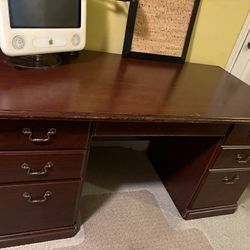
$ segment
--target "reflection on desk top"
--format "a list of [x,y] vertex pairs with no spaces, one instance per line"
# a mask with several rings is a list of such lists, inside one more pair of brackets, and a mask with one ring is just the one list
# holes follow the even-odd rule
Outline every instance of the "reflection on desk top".
[[250,87],[242,82],[219,67],[188,63],[183,65],[128,58],[123,58],[119,55],[84,51],[79,58],[71,59],[71,61],[55,68],[44,70],[20,70],[3,63],[0,64],[0,118],[67,119],[104,120],[151,121],[220,122],[250,122]]

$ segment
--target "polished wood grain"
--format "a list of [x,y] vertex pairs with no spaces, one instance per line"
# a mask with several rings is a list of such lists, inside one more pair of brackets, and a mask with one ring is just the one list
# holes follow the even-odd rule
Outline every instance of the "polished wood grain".
[[[80,181],[63,181],[59,182],[52,182],[32,183],[20,185],[10,185],[0,186],[0,195],[1,199],[0,208],[0,218],[1,224],[0,231],[0,235],[19,233],[38,230],[69,226],[75,225],[78,213],[77,205],[78,197],[80,193]],[[39,204],[30,204],[27,199],[23,197],[23,193],[28,192],[32,195],[32,199],[42,199],[44,194],[47,190],[52,192],[51,197],[48,197],[46,202]]]
[[[4,120],[0,120],[0,150],[36,150],[59,149],[83,149],[87,147],[89,137],[90,125],[88,122],[84,122],[46,121],[26,121],[20,120],[16,121]],[[47,142],[33,142],[29,140],[29,136],[22,133],[24,128],[29,128],[32,132],[32,138],[36,138],[43,139],[47,138],[47,133],[51,127],[56,129],[56,134],[51,136],[50,140]]]
[[215,169],[224,169],[233,168],[237,169],[244,168],[249,168],[250,170],[250,149],[241,148],[243,149],[235,148],[223,148],[220,150],[220,154],[216,162],[213,167]]
[[[47,151],[4,151],[0,152],[0,184],[7,183],[34,181],[56,180],[81,178],[83,170],[83,166],[85,158],[85,151],[79,150],[73,150]],[[22,169],[24,164],[28,165],[31,169],[30,173],[38,172],[42,172],[46,171],[48,173],[36,175],[30,175],[27,169]],[[49,164],[52,166],[49,168],[45,168]]]
[[44,241],[53,240],[71,237],[75,235],[78,231],[80,227],[76,224],[74,225],[54,228],[41,230],[32,231],[32,233],[30,232],[26,232],[10,234],[0,235],[0,247],[17,246],[24,244],[27,244],[40,242]]
[[172,199],[183,218],[187,219],[187,212],[190,203],[194,198],[201,183],[204,182],[204,177],[209,168],[213,166],[217,153],[222,141],[219,137],[170,137],[172,138],[160,139],[155,139],[151,141],[147,154],[160,178]]
[[237,209],[237,204],[231,204],[233,205],[220,206],[203,208],[193,209],[186,209],[185,213],[183,214],[183,218],[189,220],[201,218],[214,216],[231,214],[235,212]]
[[[240,147],[249,145],[244,142],[246,135],[246,128],[237,130],[238,123],[250,124],[250,88],[245,84],[219,67],[187,63],[183,65],[126,58],[116,55],[97,52],[83,51],[79,57],[64,57],[63,64],[55,68],[44,70],[21,70],[1,62],[0,81],[0,148],[2,157],[0,167],[0,173],[6,183],[0,185],[0,196],[2,200],[0,204],[0,247],[4,246],[50,239],[73,235],[76,231],[76,219],[78,214],[81,188],[83,184],[89,150],[92,137],[166,136],[160,140],[152,140],[148,154],[181,214],[185,218],[195,218],[232,212],[236,210],[235,195],[231,204],[217,206],[217,201],[211,200],[212,207],[205,207],[203,192],[210,200],[214,191],[211,186],[220,174],[210,171],[221,151],[221,146],[230,147],[236,144]],[[14,166],[19,165],[29,155],[30,164],[36,168],[52,157],[62,168],[60,173],[50,172],[46,181],[27,179],[24,172],[18,174]],[[22,132],[23,128],[31,128],[34,138],[44,138],[49,128],[56,128],[57,134],[47,143],[32,143]],[[48,189],[54,194],[44,204],[31,204],[22,196],[24,192],[30,192],[35,199],[41,197]],[[247,181],[248,174],[244,174],[239,182],[238,197]],[[79,149],[86,156],[81,170]],[[72,153],[72,167],[68,168],[68,156]],[[232,169],[233,174],[240,170]],[[247,173],[245,168],[240,174]],[[228,192],[228,200],[232,191]],[[8,163],[9,169],[5,167]]]
[[232,130],[232,131],[225,142],[225,146],[237,146],[242,148],[247,147],[250,149],[250,125],[248,124],[236,124]]
[[[250,181],[250,170],[233,170],[229,171],[212,171],[208,172],[208,175],[204,183],[199,191],[197,195],[191,203],[189,207],[191,209],[211,207],[231,205],[236,204],[240,196]],[[224,180],[225,177],[229,180],[230,184],[227,184]]]
[[132,122],[98,122],[94,124],[93,135],[99,137],[105,137],[110,136],[114,137],[119,136],[117,137],[136,136],[151,136],[155,137],[164,136],[225,136],[229,129],[230,125],[220,124],[200,124],[170,123],[150,123],[136,122],[138,123]]
[[219,67],[187,63],[183,65],[128,58],[123,58],[119,55],[84,51],[79,57],[65,58],[64,65],[48,70],[20,70],[0,62],[0,117],[5,118],[19,118],[83,119],[100,120],[155,121],[216,122],[250,122],[250,87],[242,82]]

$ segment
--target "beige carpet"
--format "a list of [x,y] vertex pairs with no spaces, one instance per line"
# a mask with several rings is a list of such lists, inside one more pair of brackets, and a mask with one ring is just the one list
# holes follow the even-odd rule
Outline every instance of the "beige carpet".
[[67,250],[125,250],[139,249],[152,250],[177,250],[188,249],[193,250],[208,249],[212,249],[207,240],[201,232],[195,229],[192,229],[178,232],[169,227],[153,195],[147,191],[129,192],[98,195],[90,195],[83,198],[82,214],[84,223],[85,239],[81,244],[73,247],[61,248]]

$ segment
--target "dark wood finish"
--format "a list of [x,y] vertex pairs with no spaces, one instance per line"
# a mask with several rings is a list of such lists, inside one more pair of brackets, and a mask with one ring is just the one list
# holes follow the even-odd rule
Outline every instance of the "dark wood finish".
[[217,160],[213,167],[215,169],[219,169],[238,168],[250,168],[250,148],[248,149],[228,148],[224,148],[223,150],[222,148],[220,155]]
[[186,220],[195,219],[201,218],[214,216],[231,214],[235,212],[237,209],[237,204],[232,204],[234,205],[220,206],[212,207],[196,209],[187,209],[183,215],[182,215]]
[[107,120],[142,121],[165,122],[176,121],[188,123],[199,122],[213,123],[218,122],[226,123],[245,122],[250,122],[250,87],[219,67],[188,63],[184,65],[127,58],[121,58],[121,56],[97,52],[86,52],[81,53],[80,58],[65,59],[65,64],[56,68],[45,70],[18,70],[6,64],[0,63],[1,70],[0,79],[0,118],[52,119],[79,120]]
[[[0,123],[0,150],[39,150],[44,149],[73,149],[86,148],[88,141],[90,126],[89,122],[69,122],[47,121],[12,121],[2,120]],[[50,128],[56,128],[56,135],[52,135],[50,142],[44,142],[36,143],[32,142],[27,138],[30,137],[22,133],[23,128],[30,128],[33,133],[33,138],[39,138],[43,139],[47,137],[47,133]]]
[[228,146],[237,146],[241,147],[241,146],[250,148],[250,124],[238,124],[236,125],[235,125],[232,131],[225,142],[225,145]]
[[229,128],[229,125],[215,124],[195,124],[173,123],[148,123],[122,122],[99,122],[95,124],[93,134],[95,136],[101,137],[110,136],[225,136]]
[[168,138],[164,140],[152,140],[147,153],[155,169],[175,204],[180,213],[184,218],[189,205],[197,191],[201,182],[202,182],[207,170],[212,166],[222,141],[219,137],[189,137],[185,138],[179,137],[174,137],[172,138]]
[[[23,182],[29,181],[54,180],[66,179],[81,178],[83,165],[84,163],[85,151],[75,150],[61,150],[59,151],[4,151],[0,152],[0,183]],[[44,171],[44,166],[50,162],[54,165],[52,167],[47,169],[47,174],[35,176],[29,175],[27,170],[23,169],[21,166],[25,163],[29,165],[33,172],[40,172]]]
[[76,223],[75,225],[69,226],[50,229],[36,231],[19,233],[12,234],[6,235],[0,235],[0,248],[4,247],[20,245],[24,244],[35,243],[45,241],[71,237],[75,235],[78,231],[78,226]]
[[[0,218],[1,224],[0,231],[0,235],[19,233],[36,230],[56,228],[75,225],[77,218],[77,201],[80,191],[80,181],[60,182],[34,183],[22,185],[16,185],[0,186],[0,195],[1,199],[0,208]],[[30,204],[27,199],[23,197],[23,192],[30,192],[34,199],[41,199],[46,191],[52,191],[52,196],[48,198],[46,202],[39,204]]]
[[[0,211],[4,211],[0,216],[1,223],[0,232],[0,247],[34,242],[73,236],[77,231],[76,222],[78,214],[81,190],[83,183],[83,178],[85,171],[85,147],[89,150],[90,122],[74,121],[65,121],[39,120],[35,121],[27,120],[1,120],[0,127],[0,170],[0,197],[2,197],[2,202],[0,205]],[[29,128],[32,132],[32,138],[47,139],[47,132],[52,128],[56,128],[56,134],[51,136],[50,142],[31,142],[29,136],[22,133],[24,128]],[[28,175],[27,170],[21,167],[24,163],[28,164],[33,172],[43,172],[45,164],[52,163],[52,168],[47,169],[47,174],[43,176],[32,176]],[[48,191],[52,192],[52,196],[47,198],[46,202],[39,204],[31,204],[28,199],[42,201]],[[22,196],[26,191],[32,198]],[[44,182],[49,180],[54,182]]]
[[236,210],[238,200],[250,180],[250,169],[236,166],[243,164],[235,163],[234,155],[238,153],[245,153],[246,149],[229,149],[222,151],[221,146],[224,139],[219,137],[189,137],[185,138],[181,137],[175,137],[162,140],[152,140],[148,151],[148,155],[162,181],[180,213],[184,219],[192,219],[232,213]]
[[[231,205],[236,204],[240,196],[250,181],[250,170],[246,170],[242,171],[238,170],[232,170],[230,171],[210,171],[204,183],[198,193],[189,207],[191,209],[211,207]],[[235,184],[226,184],[223,180],[226,176],[230,182]],[[239,179],[235,179],[238,175]]]
[[[0,247],[69,236],[75,233],[75,224],[79,206],[80,192],[83,182],[86,168],[82,167],[81,179],[73,180],[77,175],[79,178],[80,152],[86,153],[84,165],[86,165],[89,150],[91,134],[102,138],[107,135],[111,137],[122,136],[171,136],[171,138],[154,139],[151,143],[148,153],[177,207],[184,218],[191,218],[233,212],[236,208],[236,204],[195,209],[190,209],[191,201],[195,202],[195,197],[204,190],[208,190],[206,181],[212,178],[208,174],[220,153],[222,143],[224,148],[247,149],[249,145],[243,143],[246,134],[235,142],[231,141],[242,132],[236,131],[237,125],[229,135],[232,125],[250,123],[250,88],[239,80],[219,67],[194,64],[188,63],[184,65],[140,60],[129,58],[124,59],[117,55],[84,51],[79,57],[65,58],[61,66],[46,70],[19,70],[1,62],[0,85],[0,148],[3,165],[0,163],[0,175],[9,183],[0,185],[0,196],[2,200],[0,204]],[[23,173],[17,174],[13,167],[14,173],[10,172],[17,159],[25,159],[26,155],[39,168],[42,161],[53,155],[58,161],[64,170],[52,176],[49,182],[25,179]],[[39,144],[30,143],[26,135],[22,134],[22,128],[32,128],[35,136],[43,138],[50,127],[57,128],[57,135],[52,137],[51,143]],[[54,195],[45,203],[35,207],[22,197],[23,192],[31,192],[35,196],[39,196],[50,188]],[[67,169],[68,153],[72,154],[73,165]],[[90,125],[99,122],[95,128]],[[9,169],[3,167],[8,164]]]

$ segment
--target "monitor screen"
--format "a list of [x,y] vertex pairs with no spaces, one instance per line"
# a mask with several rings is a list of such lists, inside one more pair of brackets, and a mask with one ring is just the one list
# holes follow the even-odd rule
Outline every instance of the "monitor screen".
[[81,0],[9,0],[10,24],[12,28],[81,28]]

